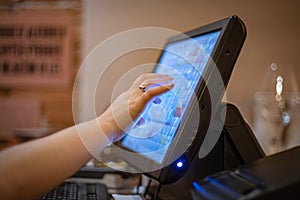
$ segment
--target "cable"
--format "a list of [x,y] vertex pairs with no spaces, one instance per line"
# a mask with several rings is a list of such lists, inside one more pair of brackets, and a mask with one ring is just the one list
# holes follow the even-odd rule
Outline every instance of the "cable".
[[151,184],[152,180],[153,179],[149,179],[148,183],[145,189],[144,196],[143,194],[144,198],[145,198],[147,194]]
[[158,200],[159,195],[161,188],[162,185],[159,183],[157,187],[155,195],[154,200]]
[[143,175],[139,174],[139,182],[138,182],[136,190],[136,194],[139,194],[140,190],[139,192],[139,189],[142,185],[142,176]]

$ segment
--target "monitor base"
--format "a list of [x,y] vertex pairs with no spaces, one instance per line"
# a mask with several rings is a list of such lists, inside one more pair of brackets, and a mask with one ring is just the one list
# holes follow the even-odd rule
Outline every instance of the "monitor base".
[[[192,199],[191,193],[192,183],[214,173],[227,169],[233,168],[256,160],[265,156],[264,152],[255,137],[251,129],[243,118],[237,107],[232,104],[227,103],[220,106],[219,112],[226,110],[226,117],[224,126],[220,137],[212,150],[203,158],[199,158],[198,155],[194,158],[189,168],[183,177],[174,183],[163,185],[162,184],[158,199],[177,200],[188,199]],[[149,192],[153,191],[153,187]]]

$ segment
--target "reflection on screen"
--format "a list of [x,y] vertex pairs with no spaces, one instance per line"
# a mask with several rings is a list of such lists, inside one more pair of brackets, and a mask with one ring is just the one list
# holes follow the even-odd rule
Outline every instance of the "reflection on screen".
[[159,163],[163,163],[162,162],[170,144],[176,133],[183,115],[189,103],[206,65],[217,41],[220,31],[216,31],[210,33],[168,44],[163,53],[155,70],[155,73],[168,74],[174,78],[175,87],[170,91],[154,98],[147,105],[144,110],[128,130],[126,136],[122,141],[122,145]]

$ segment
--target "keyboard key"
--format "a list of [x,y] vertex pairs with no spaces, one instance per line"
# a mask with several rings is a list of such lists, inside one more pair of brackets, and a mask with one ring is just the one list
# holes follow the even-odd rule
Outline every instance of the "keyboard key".
[[53,190],[46,194],[40,199],[45,200],[96,200],[100,199],[103,200],[109,199],[109,196],[107,188],[104,184],[98,183],[81,183],[69,182],[65,182]]

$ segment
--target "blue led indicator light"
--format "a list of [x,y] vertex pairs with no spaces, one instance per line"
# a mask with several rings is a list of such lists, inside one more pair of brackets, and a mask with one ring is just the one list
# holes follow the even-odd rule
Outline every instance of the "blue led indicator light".
[[177,167],[179,168],[183,167],[183,162],[179,161],[178,163],[177,161]]

